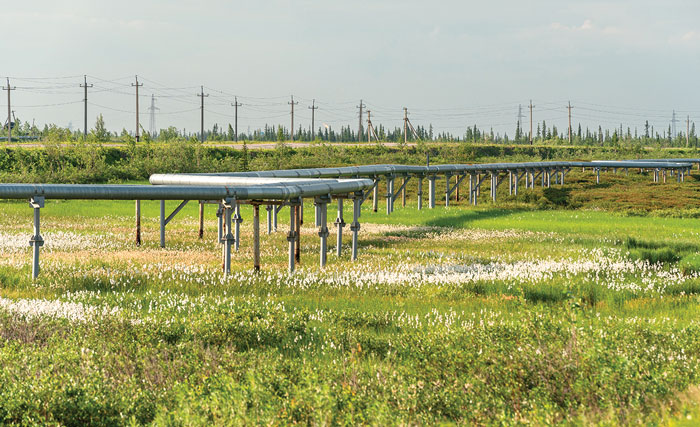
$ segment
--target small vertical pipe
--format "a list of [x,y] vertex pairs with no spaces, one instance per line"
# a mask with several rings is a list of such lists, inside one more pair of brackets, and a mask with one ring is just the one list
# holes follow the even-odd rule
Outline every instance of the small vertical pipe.
[[460,176],[458,173],[455,178],[455,201],[458,202],[459,202],[460,198],[460,184],[459,186],[460,180]]
[[474,174],[471,174],[470,172],[469,179],[469,203],[472,204],[473,204],[473,200],[474,196],[473,194],[474,190]]
[[[240,205],[236,202],[234,209],[234,217],[235,227],[234,225],[235,233],[235,252],[239,251],[240,241],[240,225],[242,221],[240,210]],[[230,224],[227,223],[227,229],[230,230]]]
[[519,171],[516,170],[514,184],[513,182],[513,187],[514,195],[517,196],[518,194],[519,181],[520,177]]
[[340,257],[342,254],[342,246],[343,228],[345,224],[343,216],[343,201],[342,197],[337,199],[338,206],[336,224],[337,228],[336,251],[337,256]]
[[136,200],[135,203],[136,228],[136,235],[135,240],[136,246],[140,246],[142,242],[141,237],[141,207],[140,200]]
[[372,199],[373,205],[373,212],[377,212],[378,210],[378,185],[379,181],[378,177],[374,177],[373,197],[373,201]]
[[294,272],[295,266],[295,258],[296,236],[295,228],[297,219],[295,217],[296,210],[296,206],[290,205],[290,230],[287,236],[288,246],[289,246],[288,263],[288,268],[290,273]]
[[509,176],[509,195],[513,196],[513,175],[512,171],[509,170],[508,172]]
[[600,169],[598,168],[594,169],[596,170],[596,184],[599,184],[600,182]]
[[39,262],[40,254],[40,248],[44,243],[43,239],[40,234],[40,207],[43,206],[43,201],[31,199],[34,212],[34,233],[30,241],[30,244],[33,248],[32,279],[36,280],[40,272],[40,266]]
[[405,176],[402,180],[402,207],[405,207],[406,205],[406,183],[407,179]]
[[388,216],[392,211],[393,199],[393,184],[394,180],[393,176],[388,176],[387,179],[387,191],[386,198],[387,196],[386,205],[386,212]]
[[[224,259],[224,277],[228,277],[230,273],[231,269],[231,260],[232,244],[235,238],[231,233],[232,214],[232,210],[234,210],[234,207],[229,205],[224,207],[225,225],[226,229],[225,244],[223,245]],[[233,203],[237,205],[235,201],[231,202]]]
[[296,263],[300,265],[300,245],[301,225],[302,223],[301,218],[301,214],[303,211],[303,200],[300,200],[300,205],[294,206],[297,211],[296,218],[296,228],[295,226],[296,232],[295,259]]
[[435,193],[436,195],[435,183],[436,177],[437,176],[433,175],[428,178],[429,182],[429,208],[431,209],[435,208]]
[[356,261],[358,257],[358,234],[360,227],[359,219],[360,215],[361,203],[361,198],[356,194],[353,200],[353,221],[350,228],[352,232],[352,261]]
[[165,200],[160,200],[160,247],[163,248],[165,247]]
[[[253,241],[254,263],[254,271],[260,271],[260,222],[259,205],[254,203],[253,208],[254,212],[253,219]],[[268,217],[269,220],[269,214]]]
[[271,205],[267,205],[266,208],[267,232],[268,235],[272,233],[272,211],[274,210],[275,206]]
[[199,203],[199,231],[198,235],[199,239],[203,239],[204,225],[204,202],[200,200]]
[[327,258],[327,239],[328,235],[327,220],[327,201],[322,201],[324,202],[319,203],[320,225],[319,229],[320,245],[320,258],[319,263],[321,268],[324,268],[326,266]]
[[417,177],[418,181],[418,187],[417,196],[418,210],[422,210],[423,200],[423,196],[422,185],[423,179],[422,175]]
[[219,203],[218,206],[216,214],[217,218],[217,227],[218,243],[223,243],[222,241],[224,234],[224,229],[223,208],[221,203]]
[[445,178],[445,206],[449,208],[450,195],[451,175],[446,173]]
[[278,226],[278,213],[279,211],[282,207],[282,205],[278,206],[280,207],[274,206],[273,207],[273,229],[276,233]]

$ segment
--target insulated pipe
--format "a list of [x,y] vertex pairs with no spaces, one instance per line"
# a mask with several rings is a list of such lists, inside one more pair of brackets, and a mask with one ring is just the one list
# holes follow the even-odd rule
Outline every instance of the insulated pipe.
[[343,201],[342,197],[337,199],[338,204],[337,217],[335,224],[337,228],[337,232],[336,251],[337,256],[340,257],[342,253],[342,243],[343,227],[346,225],[344,221],[343,214]]
[[136,228],[136,233],[135,240],[136,246],[140,246],[142,242],[141,237],[141,211],[140,200],[136,200],[135,203]]
[[361,200],[362,194],[355,193],[355,197],[353,199],[353,221],[350,228],[352,232],[352,261],[356,261],[358,257],[358,233],[360,229],[360,225],[359,221],[362,199]]
[[254,271],[260,271],[260,222],[259,205],[254,203],[253,208],[253,243],[254,265]]
[[34,197],[29,202],[30,207],[33,208],[34,218],[34,233],[30,240],[29,244],[33,247],[33,253],[32,276],[34,280],[38,277],[40,270],[39,260],[40,252],[40,247],[44,246],[44,241],[40,233],[40,209],[44,207],[44,197]]
[[432,175],[428,177],[429,185],[429,208],[433,209],[434,207],[435,209],[435,196],[436,192],[435,185],[436,175]]
[[288,269],[290,273],[294,272],[295,266],[295,255],[296,237],[296,233],[295,229],[296,221],[295,214],[296,210],[296,206],[290,204],[290,230],[287,236],[288,245],[289,249],[288,260]]
[[163,248],[165,247],[165,200],[160,200],[160,247]]

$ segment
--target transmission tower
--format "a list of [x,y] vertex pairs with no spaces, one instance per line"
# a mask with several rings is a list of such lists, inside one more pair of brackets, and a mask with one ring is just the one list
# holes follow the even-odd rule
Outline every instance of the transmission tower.
[[156,128],[155,113],[159,108],[155,106],[155,99],[153,93],[151,99],[151,104],[148,110],[149,110],[150,114],[150,118],[149,131],[152,138],[155,137],[156,132]]

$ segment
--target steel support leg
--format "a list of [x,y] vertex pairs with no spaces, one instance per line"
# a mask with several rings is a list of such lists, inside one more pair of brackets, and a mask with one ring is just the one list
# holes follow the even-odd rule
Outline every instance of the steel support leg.
[[227,278],[231,271],[231,253],[235,238],[231,232],[232,212],[235,208],[233,205],[238,206],[235,201],[227,200],[224,205],[224,219],[226,230],[226,234],[224,238],[223,253],[224,251],[224,276]]
[[436,194],[435,183],[436,178],[435,176],[431,176],[428,178],[429,182],[429,208],[433,209],[434,207],[435,209],[435,192]]
[[136,228],[136,232],[135,241],[136,246],[140,246],[142,242],[141,235],[141,207],[140,200],[136,200],[135,203]]
[[327,238],[329,233],[327,226],[327,207],[328,201],[324,198],[319,198],[317,202],[319,209],[320,223],[319,230],[318,234],[320,238],[320,258],[319,263],[321,268],[325,267],[327,260]]
[[387,193],[386,198],[387,196],[386,205],[386,212],[388,216],[393,210],[393,188],[394,178],[392,177],[388,177],[387,180]]
[[290,230],[287,236],[288,245],[289,249],[288,260],[288,269],[290,273],[294,272],[295,266],[295,258],[296,236],[297,231],[295,231],[297,219],[295,218],[296,206],[290,204]]
[[203,201],[199,201],[199,228],[198,237],[199,239],[203,239],[204,227],[204,205]]
[[340,257],[342,253],[342,247],[343,229],[346,224],[345,224],[343,216],[343,201],[342,197],[337,199],[338,205],[337,218],[335,224],[337,228],[336,251],[337,256]]
[[361,205],[361,192],[359,198],[357,194],[353,200],[353,221],[350,228],[352,232],[352,260],[356,261],[358,257],[358,233],[360,229],[360,225],[359,221]]
[[[235,225],[235,249],[236,253],[239,249],[240,243],[240,225],[243,221],[240,212],[240,205],[236,202],[235,209],[234,219]],[[230,229],[228,225],[227,224],[227,229]]]
[[44,245],[44,241],[40,233],[40,209],[44,207],[44,197],[35,197],[29,200],[30,207],[33,208],[34,218],[34,232],[29,243],[33,250],[32,277],[34,281],[37,278],[40,272],[40,266],[39,262],[40,252],[40,248]]
[[[253,207],[253,242],[254,264],[254,271],[259,271],[260,269],[260,222],[259,205],[255,204]],[[270,219],[268,210],[268,220]]]
[[165,211],[165,200],[161,200],[160,203],[160,247],[163,248],[165,247],[165,218],[166,220]]
[[274,210],[275,206],[271,205],[267,205],[266,208],[267,231],[268,236],[272,233],[272,211]]
[[417,210],[422,210],[423,199],[423,195],[422,186],[423,179],[420,175],[418,178],[417,203],[418,205]]
[[373,196],[372,203],[373,201],[373,212],[377,212],[378,210],[378,186],[379,180],[376,176],[374,179]]

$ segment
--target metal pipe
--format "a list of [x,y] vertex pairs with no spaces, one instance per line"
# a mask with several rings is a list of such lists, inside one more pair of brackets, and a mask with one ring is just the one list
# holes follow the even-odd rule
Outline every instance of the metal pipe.
[[199,239],[203,239],[204,225],[204,203],[200,199],[199,204],[199,231],[198,235]]
[[374,179],[373,196],[372,202],[373,204],[373,212],[377,212],[378,210],[378,186],[379,180],[376,176]]
[[[236,253],[239,249],[240,243],[240,225],[243,221],[240,212],[240,205],[236,201],[235,208],[234,220],[235,224],[235,249]],[[230,230],[230,224],[226,228]]]
[[32,276],[33,280],[36,280],[40,271],[39,259],[40,253],[40,248],[44,245],[44,241],[40,233],[40,209],[44,207],[44,197],[36,197],[29,200],[29,205],[33,208],[34,218],[34,233],[30,240],[29,244],[33,247],[33,253]]
[[253,243],[254,265],[254,271],[259,271],[260,269],[260,222],[259,205],[254,203],[253,208]]
[[135,203],[136,228],[136,235],[135,240],[136,246],[140,246],[142,242],[141,237],[141,209],[140,200],[136,200]]
[[387,193],[386,198],[387,196],[386,205],[386,211],[387,215],[391,214],[393,210],[393,186],[394,180],[393,176],[389,176],[388,178],[387,176]]
[[338,205],[337,210],[337,218],[335,224],[337,228],[336,253],[339,258],[342,254],[342,247],[343,229],[346,224],[345,224],[343,216],[343,199],[338,197],[337,201]]
[[446,183],[445,188],[445,206],[449,208],[450,194],[450,183],[451,175],[446,173],[445,178]]
[[327,238],[329,233],[327,226],[327,205],[329,199],[323,198],[318,198],[317,203],[319,208],[320,220],[320,225],[318,234],[320,238],[320,267],[323,268],[325,267],[327,260]]
[[274,208],[274,206],[268,204],[266,207],[267,233],[269,236],[272,232],[272,212]]
[[352,232],[352,261],[356,261],[358,257],[358,233],[360,229],[360,225],[359,221],[361,206],[362,198],[361,200],[362,195],[360,192],[359,197],[356,192],[353,201],[353,221],[350,228]]
[[301,229],[302,221],[301,216],[303,212],[303,200],[301,198],[298,205],[294,206],[297,211],[296,218],[296,234],[295,257],[296,263],[300,264],[300,241]]
[[165,218],[166,220],[165,213],[165,200],[160,200],[160,247],[163,248],[165,247]]
[[418,210],[422,210],[423,200],[423,195],[422,186],[423,178],[422,176],[418,176],[418,183],[417,198]]
[[290,273],[294,272],[295,266],[295,258],[296,236],[295,226],[297,221],[295,217],[296,206],[290,204],[290,230],[287,236],[288,245],[289,249],[288,260],[288,269]]
[[237,246],[237,238],[234,237],[231,232],[232,212],[234,210],[234,206],[239,206],[235,200],[227,200],[224,204],[224,210],[225,222],[226,230],[225,243],[223,247],[224,255],[224,275],[226,278],[230,274],[231,268],[231,258],[232,244],[235,240]]
[[435,208],[435,191],[436,193],[435,185],[436,175],[432,175],[428,177],[429,185],[429,208],[431,209]]

